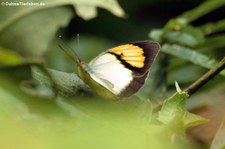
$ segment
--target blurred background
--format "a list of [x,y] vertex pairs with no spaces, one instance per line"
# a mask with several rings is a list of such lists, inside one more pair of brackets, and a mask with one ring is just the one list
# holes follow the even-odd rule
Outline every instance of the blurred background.
[[[137,1],[117,0],[82,0],[78,1],[64,0],[53,1],[47,0],[40,1],[32,0],[28,2],[24,0],[14,0],[10,1],[0,0],[0,122],[0,141],[0,148],[60,148],[65,147],[90,148],[174,148],[205,148],[212,147],[223,148],[225,143],[224,122],[225,76],[224,72],[217,76],[193,96],[187,100],[186,108],[194,113],[208,118],[210,122],[194,129],[188,129],[188,137],[175,133],[171,127],[159,125],[155,117],[159,109],[153,109],[175,92],[174,82],[177,81],[182,89],[190,85],[221,60],[225,54],[225,0],[219,0],[141,0]],[[64,43],[78,54],[81,59],[88,62],[101,52],[117,45],[134,41],[147,40],[153,40],[159,42],[162,48],[158,57],[151,70],[150,77],[137,95],[140,98],[113,102],[106,101],[94,96],[95,101],[89,95],[85,97],[87,89],[80,88],[71,83],[71,79],[77,80],[72,74],[76,71],[76,64],[57,46],[61,41],[58,36],[62,36]],[[178,16],[196,8],[200,9],[185,16],[191,20],[186,22],[184,15],[177,20]],[[55,99],[49,98],[54,96],[54,89],[64,93]],[[41,71],[35,71],[34,66]],[[198,8],[204,3],[204,7]],[[76,37],[79,33],[79,41]],[[150,121],[154,124],[149,125]],[[84,84],[80,85],[85,88]],[[172,24],[172,28],[168,22]]]

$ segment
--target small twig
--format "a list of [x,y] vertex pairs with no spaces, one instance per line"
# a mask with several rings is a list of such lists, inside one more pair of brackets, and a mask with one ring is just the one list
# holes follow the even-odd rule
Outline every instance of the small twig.
[[200,78],[188,87],[185,89],[183,90],[185,91],[191,96],[193,94],[203,86],[209,81],[222,71],[225,67],[225,56],[215,67],[211,69]]

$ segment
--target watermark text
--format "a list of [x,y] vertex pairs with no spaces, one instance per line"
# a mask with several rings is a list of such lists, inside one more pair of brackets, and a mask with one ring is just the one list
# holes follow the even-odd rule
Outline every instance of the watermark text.
[[1,4],[1,6],[8,7],[13,7],[28,6],[44,6],[47,4],[43,2],[12,2],[6,1],[4,2],[0,2]]

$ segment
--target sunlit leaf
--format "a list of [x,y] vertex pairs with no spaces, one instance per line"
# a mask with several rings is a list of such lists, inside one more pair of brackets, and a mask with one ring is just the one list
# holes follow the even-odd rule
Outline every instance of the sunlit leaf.
[[118,0],[91,0],[93,1],[85,0],[78,0],[71,3],[72,4],[73,4],[78,15],[82,17],[83,19],[88,20],[93,18],[96,17],[97,13],[97,7],[103,8],[109,11],[113,14],[117,16],[118,17],[124,17],[125,15],[124,11],[123,10],[119,5],[117,1]]
[[178,92],[176,93],[165,101],[162,108],[159,112],[159,114],[158,119],[165,124],[170,124],[172,123],[176,125],[176,127],[181,127],[182,123],[183,123],[184,109],[184,105],[185,101],[188,97],[188,94],[186,92],[178,93]]
[[[0,114],[3,121],[0,125],[0,139],[1,137],[0,147],[5,148],[13,141],[14,142],[12,146],[17,146],[18,149],[24,149],[28,148],[32,145],[36,147],[47,148],[67,147],[84,148],[110,148],[112,144],[111,143],[113,140],[115,148],[129,148],[134,149],[138,148],[153,147],[158,149],[162,149],[166,148],[170,149],[178,149],[184,145],[182,144],[188,144],[185,148],[189,149],[192,144],[183,138],[178,138],[172,141],[170,135],[161,135],[164,134],[172,134],[172,130],[171,130],[165,126],[150,124],[151,116],[151,104],[147,101],[131,100],[116,102],[104,101],[96,99],[80,99],[66,100],[60,97],[56,101],[56,102],[48,100],[41,100],[36,97],[31,98],[34,100],[28,102],[24,102],[29,99],[23,94],[19,97],[12,95],[11,96],[12,90],[9,95],[5,90],[7,88],[0,88],[0,93],[6,97],[5,99],[0,98]],[[29,141],[28,145],[25,141]],[[165,142],[162,145],[161,141]]]
[[[152,147],[160,149],[168,148],[169,149],[178,149],[184,144],[188,144],[187,149],[193,145],[185,139],[179,137],[171,142],[171,135],[173,132],[169,127],[162,125],[150,124],[154,119],[151,114],[152,110],[152,105],[148,100],[144,101],[137,99],[123,100],[116,102],[101,100],[96,98],[74,97],[70,99],[66,99],[59,97],[54,100],[45,99],[32,96],[26,94],[21,91],[18,85],[15,85],[16,82],[10,80],[10,76],[1,74],[0,81],[0,113],[2,122],[0,124],[0,138],[5,141],[0,141],[0,147],[5,148],[8,146],[15,146],[19,149],[24,149],[28,148],[32,145],[36,147],[46,148],[53,147],[51,148],[70,146],[77,148],[89,148],[94,146],[94,148],[110,148],[112,140],[117,148],[129,148],[134,149],[139,148]],[[9,143],[13,141],[13,145]],[[25,141],[29,141],[28,145]],[[161,141],[165,142],[162,145]]]
[[184,107],[184,104],[187,98],[188,98],[188,94],[186,92],[182,92],[178,93],[178,92],[176,93],[165,101],[162,108],[159,112],[158,119],[159,120],[163,123],[172,127],[175,132],[179,132],[183,133],[184,132],[186,128],[195,126],[207,122],[207,120],[201,117],[188,112]]
[[188,128],[200,125],[208,122],[209,120],[205,118],[195,114],[188,112],[187,111],[184,117],[184,127],[187,128]]

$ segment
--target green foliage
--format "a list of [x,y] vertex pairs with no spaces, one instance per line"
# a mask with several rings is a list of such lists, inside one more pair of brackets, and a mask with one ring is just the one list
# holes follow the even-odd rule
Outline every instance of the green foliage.
[[[175,18],[170,20],[165,26],[164,28],[160,29],[154,29],[149,33],[149,37],[161,43],[161,51],[165,53],[182,59],[188,61],[192,63],[208,69],[215,67],[218,62],[216,59],[211,57],[209,52],[206,51],[210,51],[219,49],[224,48],[224,34],[214,34],[225,30],[224,25],[224,20],[219,20],[221,21],[207,23],[203,25],[199,26],[192,26],[190,23],[194,21],[212,11],[216,9],[225,5],[225,0],[208,0],[203,3],[197,7],[182,14]],[[181,69],[185,67],[185,62],[181,60],[177,60],[177,64],[181,63],[180,67],[175,66],[173,67],[177,69]],[[224,75],[225,71],[223,71],[219,74]],[[174,66],[169,66],[172,67]]]
[[174,129],[174,132],[184,133],[184,131],[186,128],[195,126],[207,122],[207,120],[201,117],[188,112],[189,111],[186,111],[184,107],[185,103],[185,101],[188,97],[188,94],[185,92],[178,92],[166,100],[165,101],[162,108],[159,112],[158,120]]
[[[133,97],[115,102],[103,100],[96,96],[94,92],[83,83],[75,73],[69,73],[46,68],[46,55],[50,54],[50,48],[54,54],[58,52],[54,46],[57,46],[56,37],[57,32],[67,25],[74,15],[73,9],[75,9],[76,13],[86,21],[97,16],[97,7],[105,9],[118,17],[126,16],[116,0],[104,0],[52,1],[44,0],[45,6],[29,7],[5,7],[1,6],[0,13],[1,18],[0,25],[0,141],[0,147],[5,149],[10,148],[47,148],[124,148],[154,148],[161,149],[198,148],[184,135],[187,128],[199,125],[207,121],[206,119],[188,112],[185,107],[185,103],[189,96],[186,92],[179,91],[170,97],[165,99],[162,107],[158,110],[153,109],[156,105],[148,100],[151,96],[147,93],[145,88],[138,94],[145,93],[145,95]],[[224,20],[213,23],[209,23],[197,27],[190,24],[193,21],[225,4],[225,0],[208,0],[201,5],[171,20],[161,29],[155,29],[150,32],[149,36],[160,43],[162,53],[174,56],[178,58],[182,65],[176,69],[186,68],[186,62],[180,60],[186,60],[192,63],[209,69],[216,65],[217,61],[215,58],[209,56],[205,51],[209,51],[221,48],[225,46],[225,35],[218,35],[206,36],[220,31],[224,31]],[[63,65],[57,56],[55,56],[56,65]],[[156,98],[164,93],[153,90]],[[81,56],[90,57],[83,50]],[[91,49],[96,45],[91,46],[85,43],[85,46]],[[99,39],[90,39],[96,43],[100,41]],[[224,76],[225,72],[223,70],[220,74]],[[158,67],[159,70],[164,67]],[[148,79],[148,82],[154,82]],[[73,6],[72,9],[68,5]],[[160,62],[156,62],[160,66]]]
[[[178,45],[176,45],[164,44],[162,47],[162,51],[166,53],[171,55],[176,56],[183,59],[188,60],[195,64],[209,69],[214,67],[218,62],[214,59],[210,58],[207,56],[194,50],[195,49],[190,49],[190,48]],[[221,73],[219,74],[225,75],[225,71],[221,71]]]
[[[53,101],[46,99],[30,96],[20,91],[20,88],[13,81],[9,82],[7,76],[1,78],[1,82],[4,87],[0,87],[1,98],[0,103],[2,105],[0,114],[1,118],[1,131],[0,136],[1,140],[0,145],[3,148],[41,148],[61,148],[63,147],[72,148],[137,148],[151,147],[158,148],[193,148],[194,146],[180,135],[172,142],[170,139],[174,133],[167,125],[157,124],[151,122],[154,117],[151,114],[151,103],[148,101],[142,101],[137,99],[133,99],[116,102],[112,102],[99,99],[84,98],[75,100],[65,99],[60,97]],[[165,142],[162,145],[161,141]]]
[[[60,27],[66,26],[73,17],[73,11],[67,7],[62,7],[65,5],[73,5],[79,15],[85,19],[90,19],[97,16],[96,7],[104,8],[110,11],[117,16],[124,17],[124,12],[119,6],[116,1],[112,0],[108,1],[103,0],[83,1],[85,0],[75,1],[47,1],[41,1],[46,4],[44,6],[28,7],[9,7],[5,6],[1,7],[0,14],[2,20],[5,20],[0,22],[0,45],[19,52],[24,54],[28,57],[33,56],[43,56],[48,49],[49,43],[51,43],[55,37],[56,33]],[[19,2],[16,0],[10,2]],[[24,0],[20,2],[28,2]]]

